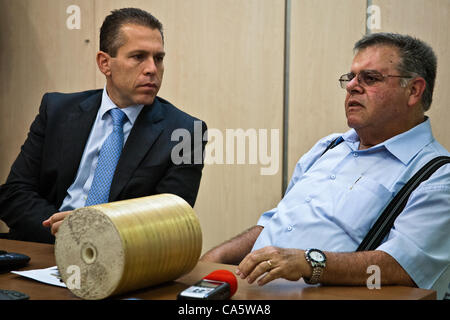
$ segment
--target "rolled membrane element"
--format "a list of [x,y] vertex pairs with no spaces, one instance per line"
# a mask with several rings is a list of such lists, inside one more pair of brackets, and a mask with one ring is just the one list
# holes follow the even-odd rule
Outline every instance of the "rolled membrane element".
[[192,270],[198,261],[202,246],[202,235],[199,220],[190,205],[180,197],[170,194],[152,196],[91,206],[78,209],[65,218],[56,235],[55,248],[55,259],[62,279],[73,294],[83,299],[96,300],[173,280]]

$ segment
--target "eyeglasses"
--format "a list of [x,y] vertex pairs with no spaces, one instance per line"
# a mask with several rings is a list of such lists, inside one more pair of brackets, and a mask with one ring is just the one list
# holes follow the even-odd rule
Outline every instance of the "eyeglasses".
[[390,77],[407,78],[413,78],[412,76],[390,75],[384,75],[379,72],[375,70],[361,70],[357,76],[352,72],[342,75],[339,79],[340,85],[343,89],[346,89],[347,84],[355,78],[356,76],[359,84],[365,86],[374,86],[382,82],[386,78]]

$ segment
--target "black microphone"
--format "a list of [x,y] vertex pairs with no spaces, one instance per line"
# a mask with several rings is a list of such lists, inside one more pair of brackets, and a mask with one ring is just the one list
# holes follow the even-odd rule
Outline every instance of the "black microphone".
[[227,270],[216,270],[206,276],[201,280],[192,286],[184,290],[177,295],[177,300],[226,300],[232,297],[237,290],[237,279],[233,273]]

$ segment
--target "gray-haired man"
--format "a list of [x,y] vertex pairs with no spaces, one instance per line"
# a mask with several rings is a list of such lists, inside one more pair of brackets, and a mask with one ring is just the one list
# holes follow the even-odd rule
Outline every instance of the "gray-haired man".
[[[375,251],[354,252],[384,208],[405,183],[428,161],[438,156],[450,156],[449,152],[434,139],[431,130],[430,119],[423,114],[431,105],[437,62],[432,49],[420,40],[399,34],[379,33],[366,36],[355,44],[356,53],[350,71],[339,78],[342,88],[346,90],[345,109],[348,126],[353,129],[343,134],[333,134],[322,139],[299,160],[285,195],[277,207],[264,213],[256,225],[245,232],[206,253],[201,260],[239,264],[237,273],[251,283],[258,279],[258,284],[262,285],[277,278],[296,280],[302,278],[311,283],[355,285],[365,285],[368,278],[367,270],[371,266],[378,266],[381,273],[381,285],[403,285],[437,289],[441,299],[449,282],[450,246],[450,165],[444,165],[415,190],[388,235]],[[343,142],[322,155],[327,146],[339,136]]]

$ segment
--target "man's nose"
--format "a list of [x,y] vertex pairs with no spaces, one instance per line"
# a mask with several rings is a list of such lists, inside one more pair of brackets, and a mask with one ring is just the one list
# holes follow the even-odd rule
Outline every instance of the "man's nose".
[[144,72],[145,75],[152,75],[156,74],[157,68],[153,57],[149,57],[146,61],[145,63]]
[[355,76],[352,80],[348,82],[346,88],[347,92],[351,94],[356,93],[360,93],[363,91],[363,87],[362,87],[358,78],[358,76]]

